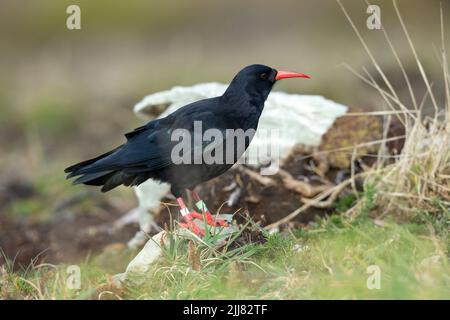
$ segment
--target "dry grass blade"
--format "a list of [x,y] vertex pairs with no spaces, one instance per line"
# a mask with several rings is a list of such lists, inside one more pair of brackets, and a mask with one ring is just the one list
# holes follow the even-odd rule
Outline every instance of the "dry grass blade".
[[398,100],[400,100],[399,99],[389,80],[388,79],[385,74],[380,67],[372,53],[367,45],[353,21],[343,5],[342,4],[340,0],[337,0],[338,3],[352,27],[365,50],[373,64],[376,69],[391,92],[394,97]]
[[448,69],[448,65],[446,48],[445,44],[444,23],[444,19],[442,3],[441,2],[440,13],[440,19],[441,35],[442,57],[442,64],[444,77],[445,91],[445,97],[446,97],[445,101],[447,108],[446,116],[445,120],[447,124],[450,122],[450,73]]
[[342,116],[342,117],[353,116],[368,116],[370,115],[375,116],[392,115],[408,113],[415,113],[419,111],[409,110],[405,111],[397,110],[383,110],[383,111],[363,112],[349,112]]
[[[417,111],[418,109],[417,103],[414,92],[403,64],[394,46],[387,33],[386,29],[383,26],[381,29],[385,38],[385,39],[389,46],[401,70],[404,79],[407,85],[410,96],[415,110]],[[370,4],[367,0],[365,4],[370,5]]]
[[330,188],[316,196],[315,198],[311,199],[302,199],[305,204],[292,212],[284,218],[266,226],[265,225],[265,229],[268,230],[276,228],[290,221],[311,207],[327,207],[331,205],[336,199],[342,190],[350,184],[351,184],[354,179],[358,178],[367,174],[365,171],[361,173],[357,174],[335,186]]
[[430,83],[421,62],[418,56],[412,41],[403,20],[397,5],[396,0],[393,0],[394,9],[395,9],[398,18],[404,32],[406,38],[413,54],[422,77],[426,86],[434,107],[436,115],[437,115],[439,109],[437,104],[433,93],[431,89]]

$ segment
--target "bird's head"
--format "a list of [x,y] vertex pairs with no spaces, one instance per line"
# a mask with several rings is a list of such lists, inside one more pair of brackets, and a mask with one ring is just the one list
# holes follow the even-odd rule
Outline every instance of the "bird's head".
[[226,95],[232,95],[246,93],[258,102],[263,103],[266,99],[275,83],[281,79],[292,78],[310,78],[308,75],[301,73],[287,71],[277,70],[267,66],[259,64],[254,64],[246,67],[239,71],[230,84],[230,85],[225,94]]

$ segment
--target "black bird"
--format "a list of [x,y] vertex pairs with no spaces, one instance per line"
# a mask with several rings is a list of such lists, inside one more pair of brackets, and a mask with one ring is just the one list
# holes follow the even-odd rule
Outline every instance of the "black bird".
[[[197,184],[207,181],[224,173],[239,159],[251,141],[252,135],[246,138],[243,145],[227,144],[237,136],[230,136],[229,132],[245,132],[257,129],[259,118],[263,110],[264,103],[276,81],[281,79],[297,77],[310,78],[305,74],[286,71],[279,71],[264,65],[254,64],[244,68],[236,75],[223,95],[216,97],[202,100],[186,105],[164,118],[153,120],[131,132],[125,134],[127,142],[111,151],[89,160],[78,163],[65,169],[68,178],[79,176],[73,183],[98,186],[102,186],[101,191],[106,192],[120,185],[131,186],[139,185],[148,179],[171,183],[171,192],[176,197],[184,219],[188,223],[182,225],[201,235],[205,231],[200,229],[193,223],[193,218],[203,218],[203,215],[196,212],[189,212],[182,198],[183,191],[187,189],[192,190]],[[192,192],[197,202],[197,207],[204,212],[207,222],[212,225],[226,225],[226,222],[214,219],[196,193]],[[195,138],[196,133],[205,134],[208,129],[216,129],[214,139]],[[208,162],[204,159],[206,151],[218,161]],[[218,152],[219,148],[224,148],[221,156]],[[182,138],[186,139],[184,145],[180,145]],[[180,146],[185,146],[180,151]],[[198,131],[199,123],[201,127]]]

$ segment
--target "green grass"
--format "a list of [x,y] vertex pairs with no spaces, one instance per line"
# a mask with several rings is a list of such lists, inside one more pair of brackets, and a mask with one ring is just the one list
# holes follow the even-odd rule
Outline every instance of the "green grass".
[[[0,289],[3,298],[96,299],[100,297],[104,299],[272,299],[426,299],[434,298],[447,300],[450,296],[450,269],[448,261],[447,237],[436,232],[435,227],[443,222],[419,224],[414,223],[400,224],[385,220],[381,225],[368,218],[353,220],[339,216],[320,221],[312,227],[301,230],[294,230],[285,235],[276,234],[268,236],[266,243],[242,247],[235,251],[217,252],[209,248],[207,242],[189,246],[186,241],[176,241],[172,247],[164,252],[163,256],[148,272],[143,278],[130,280],[120,289],[114,287],[109,273],[99,266],[95,258],[81,264],[81,290],[70,290],[65,284],[66,266],[51,267],[45,266],[30,268],[23,272],[10,272],[7,267],[3,273]],[[367,267],[376,264],[381,272],[381,288],[369,290],[366,284],[368,278]],[[125,266],[126,260],[118,263]]]

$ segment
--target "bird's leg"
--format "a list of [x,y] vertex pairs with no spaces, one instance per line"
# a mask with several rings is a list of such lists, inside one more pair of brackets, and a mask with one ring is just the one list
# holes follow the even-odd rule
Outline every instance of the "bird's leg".
[[194,234],[203,236],[204,234],[204,230],[199,228],[195,223],[193,220],[195,219],[194,214],[198,214],[195,212],[189,212],[189,210],[185,204],[183,199],[180,197],[176,199],[180,208],[180,212],[183,218],[186,223],[180,223],[181,228],[189,228]]
[[204,202],[200,197],[197,192],[193,191],[191,191],[193,197],[196,203],[195,203],[197,208],[199,209],[201,213],[193,213],[193,217],[200,219],[205,219],[208,224],[212,226],[217,226],[228,227],[228,225],[227,221],[214,218],[206,206]]

